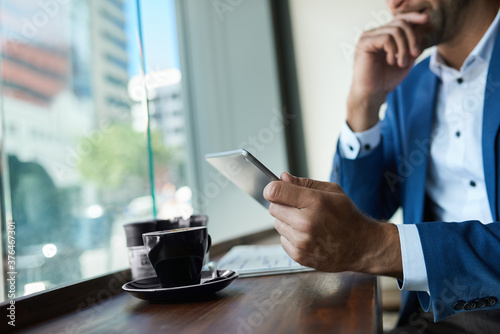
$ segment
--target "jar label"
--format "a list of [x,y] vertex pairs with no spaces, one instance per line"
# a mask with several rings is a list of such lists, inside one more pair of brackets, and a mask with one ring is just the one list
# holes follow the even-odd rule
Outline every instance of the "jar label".
[[138,248],[136,249],[130,249],[129,254],[129,259],[131,268],[132,276],[134,280],[153,276],[157,276],[148,257],[145,248]]

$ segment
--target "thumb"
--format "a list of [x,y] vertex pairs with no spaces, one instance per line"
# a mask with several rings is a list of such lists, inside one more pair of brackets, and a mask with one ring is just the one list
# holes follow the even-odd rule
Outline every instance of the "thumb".
[[299,186],[319,190],[321,191],[334,192],[338,193],[341,189],[339,185],[335,183],[329,182],[324,182],[311,179],[307,178],[304,178],[293,176],[287,172],[283,172],[280,177],[283,182],[290,183]]

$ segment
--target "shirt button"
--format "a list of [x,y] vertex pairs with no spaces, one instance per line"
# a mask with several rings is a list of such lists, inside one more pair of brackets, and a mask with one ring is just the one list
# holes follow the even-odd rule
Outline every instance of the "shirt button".
[[458,131],[455,133],[456,137],[460,137],[461,136],[461,132],[459,131]]
[[470,182],[470,186],[472,187],[476,187],[476,182],[472,180]]
[[371,148],[372,147],[368,144],[367,144],[364,146],[365,150],[370,150]]
[[458,84],[462,84],[463,82],[463,78],[458,78],[457,81]]

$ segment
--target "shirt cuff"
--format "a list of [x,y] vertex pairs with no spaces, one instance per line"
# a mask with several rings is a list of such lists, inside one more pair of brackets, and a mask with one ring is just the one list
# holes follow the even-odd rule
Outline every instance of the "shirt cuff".
[[364,156],[368,154],[379,145],[381,137],[381,127],[380,121],[371,128],[362,132],[353,132],[349,127],[346,122],[344,122],[339,141],[340,154],[347,159],[353,160]]
[[416,291],[429,291],[427,275],[424,257],[419,234],[415,224],[400,224],[395,226],[397,226],[399,231],[403,269],[403,281],[398,280],[398,283],[400,290]]

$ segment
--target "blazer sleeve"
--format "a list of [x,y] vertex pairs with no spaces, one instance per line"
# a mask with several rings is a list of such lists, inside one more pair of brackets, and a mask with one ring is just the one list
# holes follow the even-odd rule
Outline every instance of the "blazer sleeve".
[[[424,223],[415,221],[420,236],[428,278],[430,293],[418,292],[419,300],[424,310],[432,309],[436,322],[455,313],[472,311],[481,309],[488,310],[500,308],[500,233],[500,221],[484,225],[477,221],[469,221],[458,223],[436,222]],[[398,100],[395,92],[388,95],[386,115],[382,123],[382,134],[381,143],[369,154],[357,159],[351,160],[343,158],[338,149],[335,155],[331,181],[338,183],[359,208],[367,214],[378,219],[390,219],[401,203],[402,191],[396,166],[396,157],[401,156],[404,142],[399,130],[402,116],[398,114]]]
[[395,161],[396,149],[394,145],[397,134],[396,128],[394,123],[397,122],[396,101],[396,94],[390,94],[387,100],[387,104],[386,117],[382,120],[381,133],[381,142],[372,152],[354,160],[343,158],[340,152],[338,142],[330,180],[339,184],[345,192],[363,212],[377,219],[390,219],[400,205],[400,182],[397,182],[397,174]]
[[440,222],[422,223],[416,224],[420,237],[427,271],[430,294],[419,292],[418,295],[422,308],[427,311],[433,309],[435,322],[453,314],[477,310],[485,310],[500,309],[498,301],[500,297],[500,221],[484,225],[477,220],[457,223]]

